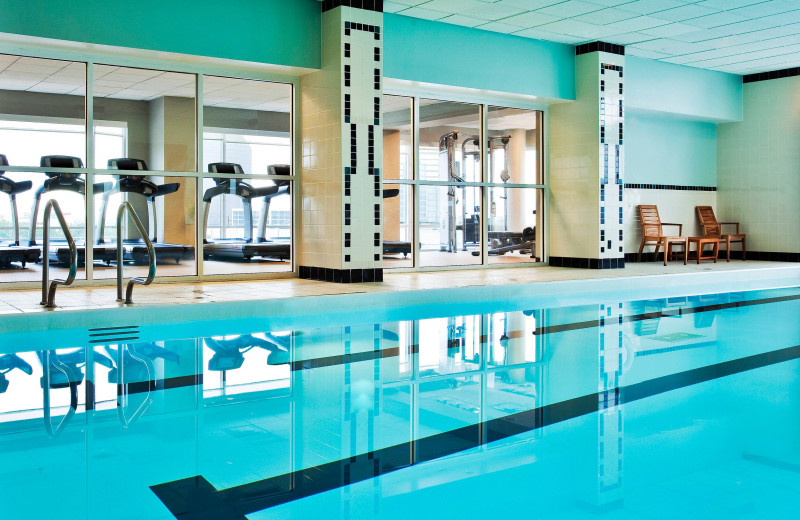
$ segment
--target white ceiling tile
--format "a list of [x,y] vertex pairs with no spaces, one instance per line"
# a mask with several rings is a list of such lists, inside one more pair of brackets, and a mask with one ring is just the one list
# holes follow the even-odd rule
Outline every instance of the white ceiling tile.
[[564,18],[545,14],[539,11],[532,11],[502,19],[502,22],[519,25],[529,28],[557,21]]
[[457,13],[470,8],[479,7],[484,3],[479,0],[430,0],[419,6],[427,9],[436,10],[451,13]]
[[523,13],[525,9],[503,4],[503,3],[489,3],[460,11],[461,14],[472,17],[480,18],[488,20],[497,20]]
[[696,5],[703,7],[707,7],[716,9],[725,10],[735,9],[741,7],[761,3],[762,3],[766,0],[706,0],[697,2]]
[[568,0],[568,1],[550,6],[539,10],[541,13],[565,18],[572,17],[591,12],[600,10],[601,9],[597,4],[593,4],[580,0]]
[[537,27],[542,30],[558,33],[561,33],[585,39],[594,39],[601,38],[607,35],[611,34],[608,30],[601,26],[595,25],[570,19],[566,19]]
[[709,28],[732,24],[739,22],[746,21],[747,18],[733,13],[729,11],[724,11],[700,17],[697,17],[687,21],[686,23],[696,27]]
[[643,33],[652,36],[670,38],[683,34],[696,31],[696,27],[680,23],[668,23],[670,24],[640,30]]
[[771,0],[761,3],[735,9],[730,12],[750,18],[761,17],[800,9],[800,3],[796,0]]
[[396,13],[410,7],[406,5],[388,1],[385,1],[383,6],[384,8],[384,13]]
[[655,59],[659,59],[670,56],[669,54],[646,50],[642,49],[632,48],[630,50],[626,49],[626,54],[644,58]]
[[632,0],[584,0],[588,3],[596,4],[605,7],[611,7],[620,6],[623,4],[628,4],[632,3]]
[[576,20],[600,25],[612,23],[640,16],[641,14],[619,8],[608,8],[588,13],[572,17],[572,18]]
[[521,26],[509,24],[502,22],[490,22],[485,24],[478,27],[480,29],[486,30],[494,32],[506,33],[507,34],[514,33],[518,31],[526,29],[526,28]]
[[575,44],[585,42],[585,38],[576,37],[542,30],[539,27],[527,29],[514,34],[514,35],[527,37],[535,39],[558,42],[562,43]]
[[422,8],[424,7],[412,7],[400,12],[400,14],[417,18],[425,19],[430,20],[437,20],[447,16],[449,14],[442,11],[438,11]]
[[415,6],[426,2],[430,0],[391,0],[391,3],[394,3],[403,5],[407,7],[411,6]]
[[633,47],[669,54],[685,54],[699,50],[708,50],[714,47],[703,42],[695,43],[688,43],[670,39],[662,38],[634,44]]
[[641,31],[643,29],[664,25],[670,22],[663,19],[650,16],[641,16],[605,25],[606,28],[617,33]]
[[636,0],[619,7],[627,10],[636,12],[641,15],[645,14],[649,14],[686,5],[687,2],[680,0]]
[[706,7],[702,7],[697,5],[686,5],[672,9],[660,11],[657,16],[666,20],[681,22],[691,19],[712,14],[719,12],[719,9],[714,9]]
[[655,37],[639,32],[629,32],[625,33],[613,35],[609,35],[605,40],[611,43],[622,45],[627,45],[639,42],[646,41],[653,39]]
[[538,9],[566,1],[564,0],[502,0],[503,5],[519,8],[525,10],[534,10]]

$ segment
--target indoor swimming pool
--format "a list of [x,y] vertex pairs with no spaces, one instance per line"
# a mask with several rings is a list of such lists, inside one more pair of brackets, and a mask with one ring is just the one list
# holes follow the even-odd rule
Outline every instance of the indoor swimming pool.
[[395,519],[464,519],[514,516],[545,518],[785,518],[795,511],[800,484],[800,286],[773,289],[634,300],[619,294],[566,307],[524,298],[491,305],[440,304],[382,310],[380,323],[363,311],[332,318],[258,319],[152,325],[95,326],[68,334],[51,333],[48,341],[0,342],[0,514],[3,518],[120,519]]

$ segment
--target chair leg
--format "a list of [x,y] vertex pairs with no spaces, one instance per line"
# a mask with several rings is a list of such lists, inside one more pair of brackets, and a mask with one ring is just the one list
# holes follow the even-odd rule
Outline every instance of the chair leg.
[[742,249],[742,260],[745,261],[746,259],[746,237],[742,237],[741,243]]
[[658,255],[660,250],[661,244],[659,243],[657,243],[655,247],[654,254],[654,260],[657,261],[658,259]]
[[672,244],[668,242],[664,244],[664,266],[668,265],[667,264],[668,258],[671,255],[672,251]]
[[727,249],[726,252],[727,262],[730,262],[730,257],[731,243],[730,236],[728,236],[726,240],[726,245]]
[[719,241],[717,241],[712,244],[713,248],[714,263],[717,263],[718,258],[719,254]]
[[642,239],[638,253],[637,261],[640,262],[641,262],[641,258],[643,249],[645,245],[645,241],[646,240]]

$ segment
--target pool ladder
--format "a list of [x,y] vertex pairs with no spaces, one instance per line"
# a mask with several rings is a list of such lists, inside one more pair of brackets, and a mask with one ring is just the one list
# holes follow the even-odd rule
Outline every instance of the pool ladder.
[[[117,301],[127,304],[133,303],[132,298],[132,293],[134,285],[141,285],[146,286],[152,283],[156,274],[156,255],[154,247],[136,212],[129,202],[123,202],[118,209],[116,225],[117,231]],[[123,300],[123,259],[122,219],[126,210],[130,213],[131,220],[133,221],[144,241],[147,249],[149,261],[149,270],[146,278],[134,277],[129,280],[125,294],[125,298]]]
[[[74,282],[77,270],[77,248],[59,205],[56,200],[50,199],[44,207],[43,226],[43,240],[42,299],[39,305],[43,305],[47,308],[53,308],[56,306],[54,301],[57,287],[60,285],[69,286]],[[49,234],[50,226],[50,214],[54,209],[58,220],[67,241],[69,248],[69,256],[70,260],[68,277],[64,280],[58,279],[50,280],[49,273],[49,252],[50,238]]]

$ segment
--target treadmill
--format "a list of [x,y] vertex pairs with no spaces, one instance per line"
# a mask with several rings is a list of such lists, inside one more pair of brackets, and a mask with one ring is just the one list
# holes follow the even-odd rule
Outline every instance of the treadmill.
[[[403,254],[404,258],[411,253],[411,243],[406,241],[391,241],[383,240],[383,254]],[[395,188],[393,189],[383,189],[383,198],[385,199],[397,197],[401,193],[399,189]]]
[[[48,177],[43,184],[35,193],[31,217],[29,240],[29,246],[36,246],[36,223],[42,195],[54,191],[70,191],[85,196],[85,181],[80,173],[65,173],[45,172]],[[56,168],[83,168],[83,164],[80,158],[71,156],[51,155],[41,157],[40,166]],[[51,241],[50,251],[46,253],[51,261],[66,265],[70,264],[70,253],[66,241]],[[116,247],[94,246],[93,260],[109,264],[116,259]],[[84,264],[86,253],[85,241],[80,242],[76,241],[79,264]],[[94,194],[103,193],[112,188],[112,182],[94,183]]]
[[[142,196],[150,203],[148,220],[151,231],[150,238],[156,253],[156,257],[159,262],[166,259],[174,260],[177,265],[182,260],[190,260],[194,258],[195,250],[191,245],[174,244],[159,242],[157,236],[157,221],[156,198],[176,192],[180,187],[180,183],[171,183],[158,185],[147,179],[145,173],[139,174],[120,175],[120,179],[113,188],[104,191],[99,222],[97,224],[96,236],[98,244],[104,244],[105,220],[109,198],[114,192],[138,194]],[[125,247],[125,260],[133,261],[137,265],[147,265],[149,261],[147,247],[143,239],[122,239]],[[117,170],[145,172],[149,171],[144,160],[132,158],[118,158],[108,160],[108,169]]]
[[[0,267],[8,268],[12,262],[19,262],[23,268],[29,263],[34,263],[40,260],[41,251],[36,247],[26,247],[20,246],[19,237],[19,227],[16,195],[22,193],[31,189],[32,183],[30,180],[26,181],[16,182],[5,176],[5,170],[0,169],[0,191],[7,194],[10,199],[13,226],[14,228],[14,240],[0,242]],[[0,167],[9,165],[5,155],[0,154]]]
[[[259,188],[255,188],[243,180],[234,178],[214,178],[215,186],[206,190],[203,197],[204,207],[204,231],[207,237],[209,212],[212,198],[222,195],[233,195],[241,198],[244,209],[245,225],[245,238],[218,239],[213,241],[204,238],[204,259],[241,260],[248,261],[255,257],[284,260],[290,258],[291,248],[289,241],[272,241],[265,238],[265,232],[270,202],[272,198],[289,192],[289,180],[276,180],[275,185]],[[252,235],[253,224],[252,207],[252,199],[264,198],[264,209],[262,213],[258,240],[254,241]],[[209,173],[244,174],[242,167],[235,163],[210,163]],[[270,172],[282,172],[290,166],[270,166]]]

